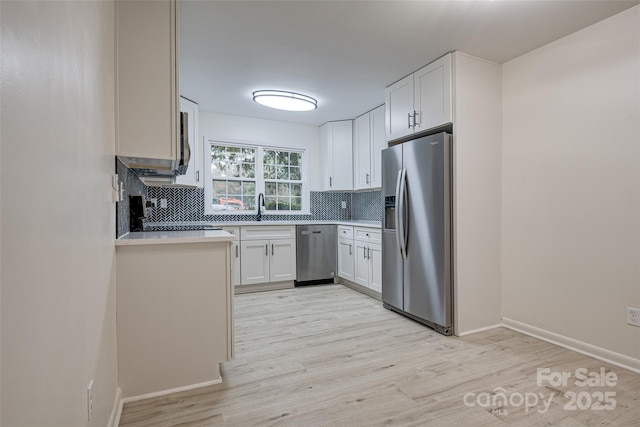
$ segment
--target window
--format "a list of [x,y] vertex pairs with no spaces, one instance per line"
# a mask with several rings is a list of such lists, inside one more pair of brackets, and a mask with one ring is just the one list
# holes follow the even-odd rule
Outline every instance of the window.
[[263,174],[265,185],[265,206],[267,210],[288,211],[302,211],[302,179],[301,166],[302,154],[298,152],[266,149],[263,152]]
[[305,151],[286,148],[242,145],[209,141],[204,150],[209,153],[210,167],[206,170],[207,175],[205,183],[205,214],[255,214],[257,207],[257,194],[263,193],[265,197],[265,208],[268,213],[277,214],[308,213],[309,192],[306,183],[306,165]]
[[256,192],[256,148],[245,148],[211,144],[211,203],[213,210],[255,210]]

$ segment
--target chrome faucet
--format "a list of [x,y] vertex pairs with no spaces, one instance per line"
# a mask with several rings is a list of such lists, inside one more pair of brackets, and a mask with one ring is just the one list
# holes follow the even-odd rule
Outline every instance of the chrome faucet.
[[261,221],[262,217],[262,208],[264,205],[264,197],[263,193],[259,193],[258,198],[257,208],[257,212],[256,221]]

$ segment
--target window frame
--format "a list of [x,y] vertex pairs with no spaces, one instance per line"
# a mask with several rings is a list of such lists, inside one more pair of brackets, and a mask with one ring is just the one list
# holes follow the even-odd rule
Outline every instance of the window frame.
[[302,205],[301,210],[265,210],[263,214],[276,215],[310,215],[310,190],[308,182],[309,172],[309,150],[303,147],[279,146],[272,144],[255,142],[223,140],[222,139],[205,137],[203,143],[203,157],[205,177],[204,188],[204,211],[205,215],[242,215],[255,216],[258,209],[250,210],[215,210],[211,202],[213,195],[213,188],[212,181],[214,178],[211,172],[211,145],[218,145],[229,146],[239,148],[256,148],[255,161],[255,199],[254,206],[257,206],[257,198],[260,193],[265,193],[265,182],[267,181],[264,177],[264,150],[271,150],[300,153],[301,157],[300,167],[301,169],[301,189]]

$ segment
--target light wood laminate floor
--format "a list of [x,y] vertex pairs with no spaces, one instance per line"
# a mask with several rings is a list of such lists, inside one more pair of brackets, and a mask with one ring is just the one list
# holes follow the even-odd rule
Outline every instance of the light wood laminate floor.
[[[383,308],[380,302],[340,285],[325,285],[236,296],[236,359],[222,365],[223,384],[126,404],[122,414],[120,426],[368,426],[384,425],[405,426],[530,426],[547,425],[570,426],[640,426],[640,375],[503,328],[499,328],[461,338],[443,336],[426,327]],[[549,368],[551,372],[575,372],[579,367],[598,374],[601,368],[618,376],[616,386],[577,386],[573,377],[564,385],[555,386],[546,381],[537,386],[537,368]],[[612,410],[579,410],[602,400],[602,406],[613,406],[612,398],[617,406]],[[567,392],[576,393],[576,409],[572,410],[571,399]],[[532,406],[527,409],[521,399],[528,399]],[[507,397],[506,406],[501,399],[492,400],[502,395]],[[543,399],[551,402],[545,411]],[[539,404],[534,406],[534,396],[538,396]],[[604,399],[605,392],[616,393]]]

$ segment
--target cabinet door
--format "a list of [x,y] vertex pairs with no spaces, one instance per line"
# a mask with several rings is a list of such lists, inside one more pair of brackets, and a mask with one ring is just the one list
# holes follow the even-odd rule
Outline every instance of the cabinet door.
[[346,121],[336,122],[331,123],[332,156],[331,163],[332,171],[331,190],[348,191],[353,190],[353,125],[351,120]]
[[198,104],[184,98],[180,98],[180,111],[188,113],[188,138],[191,156],[188,167],[185,175],[177,175],[175,183],[176,185],[197,187],[203,187],[203,182],[200,178],[201,173],[200,154],[198,150],[198,143],[199,139],[197,134],[198,130]]
[[167,160],[177,159],[178,118],[177,71],[178,64],[177,21],[177,6],[175,0],[162,1],[116,1],[117,37],[117,80],[116,84],[117,96],[117,140],[116,155],[131,157]]
[[350,281],[355,281],[354,277],[355,267],[354,241],[347,239],[338,239],[338,276]]
[[370,270],[369,281],[368,287],[372,290],[377,292],[381,292],[382,270],[382,258],[381,245],[377,244],[371,244],[367,247],[369,247],[368,254]]
[[451,54],[448,54],[423,68],[414,74],[414,97],[415,109],[418,113],[416,120],[416,132],[421,131],[452,122],[452,104],[451,99],[452,95],[451,84]]
[[331,190],[330,184],[332,183],[332,162],[333,148],[331,138],[330,139],[331,134],[330,129],[331,123],[326,123],[320,127],[320,145],[319,149],[320,157],[320,191],[327,191]]
[[240,269],[241,265],[240,250],[240,245],[238,241],[233,241],[231,247],[231,255],[232,271],[231,284],[235,286],[236,285],[240,285],[241,283]]
[[370,123],[370,113],[367,113],[355,119],[353,124],[354,128],[353,137],[353,168],[354,190],[370,188],[371,176],[371,149],[370,134],[371,130]]
[[296,239],[283,239],[281,240],[269,240],[270,262],[270,274],[269,281],[274,282],[294,280],[296,279]]
[[369,265],[369,261],[367,257],[367,244],[363,242],[358,241],[354,241],[355,251],[355,271],[354,275],[355,279],[354,282],[363,286],[368,287],[369,285],[369,272],[370,268]]
[[413,75],[410,75],[388,87],[387,86],[385,99],[386,109],[386,140],[390,141],[408,135],[414,132],[410,115],[412,115],[414,110],[414,84]]
[[245,285],[252,284],[270,282],[269,267],[269,251],[270,249],[268,240],[251,240],[241,242],[241,252],[240,256],[241,262],[241,284]]
[[381,171],[382,167],[381,160],[381,153],[387,146],[385,134],[385,106],[383,105],[370,112],[370,129],[371,151],[370,184],[370,188],[382,188]]

